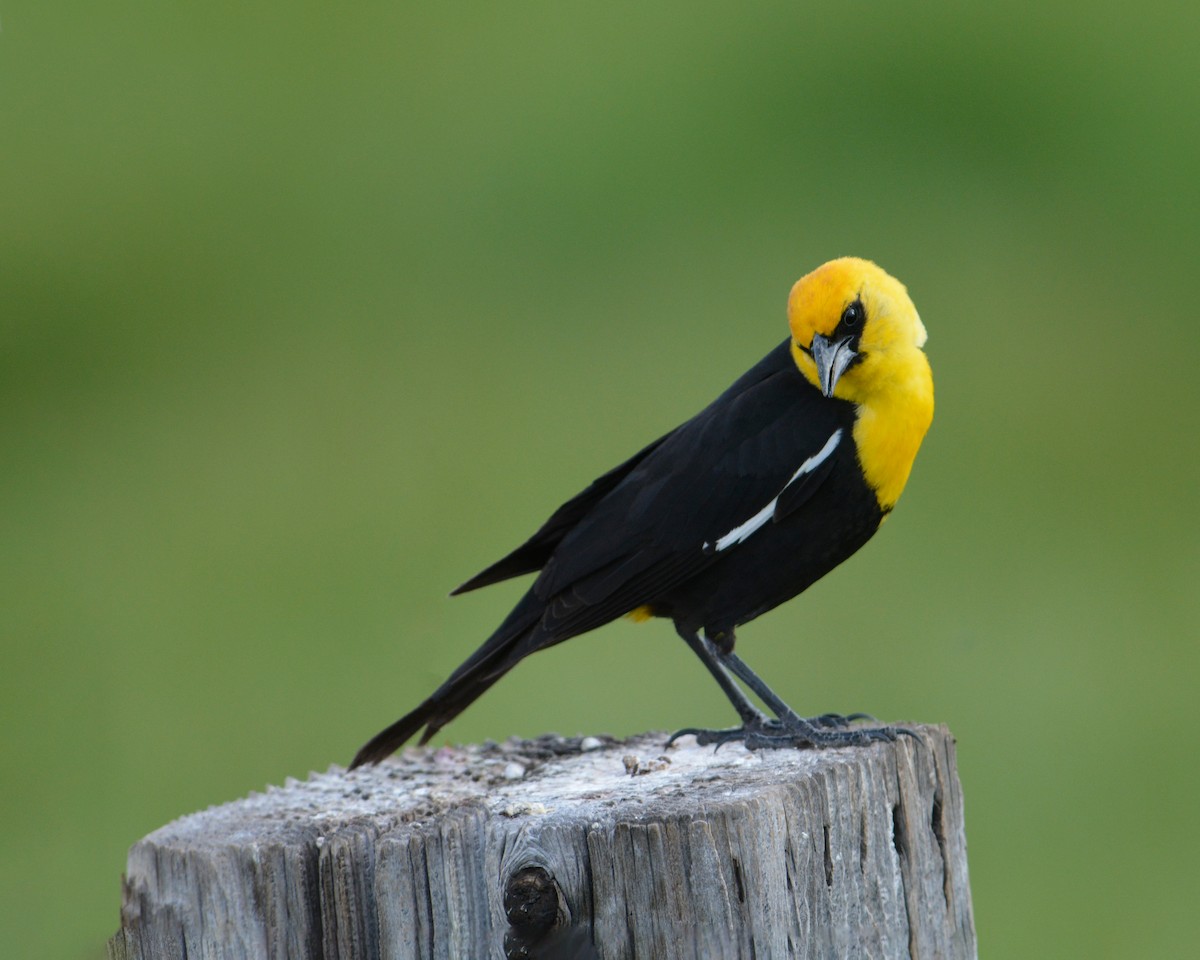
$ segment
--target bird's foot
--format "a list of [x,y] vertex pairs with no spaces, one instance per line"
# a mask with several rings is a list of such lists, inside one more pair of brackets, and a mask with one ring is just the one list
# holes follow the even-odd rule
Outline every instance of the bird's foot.
[[854,726],[850,723],[856,719],[874,719],[855,715],[844,717],[837,715],[825,715],[815,718],[788,717],[760,730],[750,730],[742,740],[747,750],[790,748],[805,748],[822,749],[852,746],[863,746],[875,742],[893,742],[900,736],[916,736],[913,732],[902,727],[882,726]]
[[827,713],[816,717],[808,718],[806,722],[823,729],[844,729],[850,727],[854,721],[865,720],[874,723],[880,722],[874,716],[860,711],[845,715],[834,713]]
[[666,746],[670,747],[677,739],[690,735],[695,736],[698,746],[715,745],[717,750],[726,743],[745,738],[748,731],[760,729],[778,721],[765,720],[761,723],[749,723],[741,727],[724,729],[686,728],[677,731],[669,737]]
[[673,734],[667,742],[668,746],[682,736],[693,735],[701,746],[713,744],[718,749],[726,743],[740,740],[748,750],[792,748],[809,748],[820,749],[865,745],[875,742],[893,742],[900,736],[917,736],[914,732],[902,727],[879,726],[873,727],[853,727],[852,721],[863,719],[874,721],[868,714],[856,714],[847,715],[827,714],[807,719],[794,715],[779,719],[766,719],[749,722],[740,727],[720,730],[685,728]]

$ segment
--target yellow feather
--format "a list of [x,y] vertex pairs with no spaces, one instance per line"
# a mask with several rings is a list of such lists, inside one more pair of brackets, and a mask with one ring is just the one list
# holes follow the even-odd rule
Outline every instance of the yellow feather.
[[934,405],[932,374],[922,347],[928,334],[903,284],[869,261],[846,257],[825,264],[796,283],[789,298],[788,313],[793,336],[792,355],[799,369],[814,386],[820,385],[815,365],[808,353],[814,333],[829,336],[837,326],[844,308],[859,298],[867,315],[859,343],[861,361],[849,368],[836,384],[834,396],[855,403],[858,417],[853,432],[863,473],[885,512],[895,505],[906,483],[918,450],[932,420]]

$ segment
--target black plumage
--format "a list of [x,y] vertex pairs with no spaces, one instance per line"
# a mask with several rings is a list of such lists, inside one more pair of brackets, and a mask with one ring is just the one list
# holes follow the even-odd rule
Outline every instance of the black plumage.
[[[522,574],[540,571],[528,591],[492,636],[418,707],[364,745],[352,765],[381,760],[423,728],[423,744],[524,657],[636,610],[670,619],[720,683],[743,719],[743,727],[731,733],[760,746],[790,718],[804,724],[802,742],[862,742],[862,731],[846,729],[845,717],[800,721],[733,654],[734,629],[796,595],[857,550],[877,530],[884,513],[859,464],[854,441],[855,404],[824,395],[799,370],[786,340],[695,416],[604,475],[558,509],[527,542],[453,591],[457,594]],[[782,717],[766,721],[729,679],[730,672],[749,684]],[[733,534],[769,507],[769,518],[736,543]],[[871,736],[893,735],[895,731],[864,731]],[[789,728],[788,742],[796,742],[796,729]]]

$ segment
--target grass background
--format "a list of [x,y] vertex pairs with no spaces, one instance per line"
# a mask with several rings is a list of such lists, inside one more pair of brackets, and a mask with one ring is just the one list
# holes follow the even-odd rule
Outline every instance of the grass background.
[[[784,302],[792,280],[832,255],[871,256],[907,283],[929,329],[939,409],[900,510],[870,547],[809,593],[743,631],[741,651],[799,708],[948,722],[959,739],[978,934],[988,957],[1184,957],[1195,951],[1198,631],[1197,270],[1200,128],[1196,121],[1198,14],[1177,3],[858,4],[564,3],[409,5],[80,3],[7,4],[0,39],[0,746],[0,898],[6,955],[95,959],[115,927],[126,847],[171,818],[340,761],[437,684],[504,615],[520,584],[448,601],[447,590],[521,540],[568,494],[698,408],[785,335]],[[555,730],[627,732],[730,720],[718,692],[667,626],[620,624],[533,658],[446,732],[457,741]]]

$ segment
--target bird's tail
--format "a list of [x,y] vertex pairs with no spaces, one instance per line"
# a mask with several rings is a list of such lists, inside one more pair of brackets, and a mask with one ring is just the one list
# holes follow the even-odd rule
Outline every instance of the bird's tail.
[[491,637],[432,694],[417,707],[375,736],[359,750],[350,765],[350,770],[368,763],[379,763],[425,727],[418,743],[425,744],[444,726],[456,717],[522,659],[539,647],[532,640],[545,607],[528,593]]

